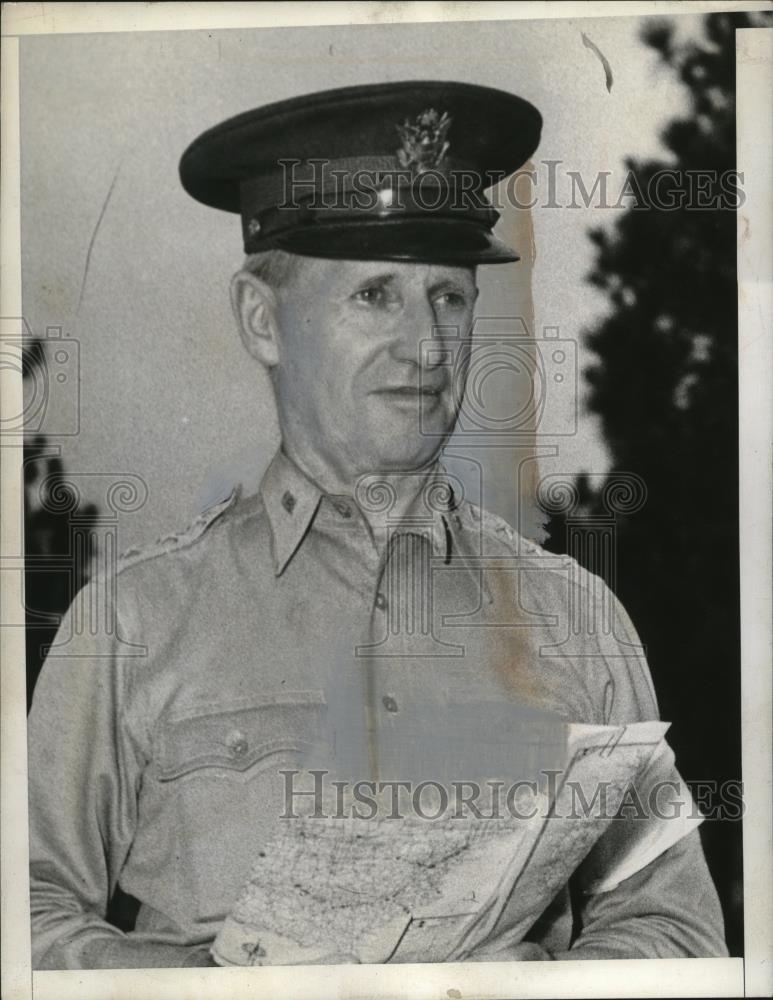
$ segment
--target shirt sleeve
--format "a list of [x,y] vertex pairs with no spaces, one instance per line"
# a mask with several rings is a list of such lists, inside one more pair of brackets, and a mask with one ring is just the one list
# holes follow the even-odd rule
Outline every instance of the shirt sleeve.
[[118,938],[122,934],[105,921],[106,909],[131,842],[136,820],[137,789],[143,770],[142,756],[122,720],[126,703],[127,670],[119,654],[119,622],[114,629],[103,628],[95,635],[88,627],[81,628],[77,609],[89,607],[104,591],[96,581],[80,593],[65,616],[37,682],[28,722],[31,910],[33,968],[82,968],[83,949],[96,938]]
[[[565,959],[595,958],[718,957],[727,955],[723,921],[719,900],[704,857],[697,824],[700,820],[688,789],[675,766],[672,751],[665,744],[637,791],[636,800],[647,813],[646,819],[632,810],[626,818],[616,818],[570,881],[577,935],[570,950],[555,957]],[[616,641],[624,655],[607,658],[611,680],[605,691],[604,720],[615,725],[658,719],[658,707],[647,662],[637,632],[621,603],[613,598]],[[665,794],[652,794],[658,786]],[[636,647],[642,652],[631,656]]]
[[652,862],[610,891],[586,896],[580,886],[573,886],[581,931],[570,949],[553,957],[564,960],[633,958],[722,957],[727,956],[722,915],[718,898],[705,861],[698,831],[696,829],[667,850]]
[[[192,949],[124,933],[105,921],[107,908],[132,842],[137,820],[137,795],[146,762],[142,736],[127,719],[132,668],[142,660],[142,647],[127,642],[127,624],[116,614],[112,623],[107,589],[97,580],[82,591],[64,618],[37,683],[28,722],[28,746],[32,963],[33,969],[67,969],[181,966],[197,959]],[[80,625],[82,609],[100,608],[102,624],[98,632]]]

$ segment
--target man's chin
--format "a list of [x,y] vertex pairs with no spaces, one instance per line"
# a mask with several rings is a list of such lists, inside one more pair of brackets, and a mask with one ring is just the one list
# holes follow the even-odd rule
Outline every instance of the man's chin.
[[395,441],[383,444],[374,455],[370,462],[361,464],[368,470],[364,474],[384,475],[402,472],[417,472],[427,468],[437,459],[445,439],[427,440],[423,442],[421,446],[412,449],[406,448],[405,440],[401,441],[396,437]]

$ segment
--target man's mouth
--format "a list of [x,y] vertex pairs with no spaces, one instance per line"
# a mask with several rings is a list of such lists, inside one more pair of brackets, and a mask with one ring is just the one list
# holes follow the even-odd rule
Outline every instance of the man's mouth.
[[374,390],[375,394],[392,396],[398,398],[414,399],[425,398],[430,399],[438,397],[443,393],[443,386],[423,386],[392,386]]

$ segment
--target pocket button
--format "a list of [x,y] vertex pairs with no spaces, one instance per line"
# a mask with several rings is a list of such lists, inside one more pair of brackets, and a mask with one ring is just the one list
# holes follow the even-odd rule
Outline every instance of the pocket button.
[[239,730],[234,730],[229,735],[226,742],[232,757],[237,758],[244,756],[248,749],[248,742],[244,734]]

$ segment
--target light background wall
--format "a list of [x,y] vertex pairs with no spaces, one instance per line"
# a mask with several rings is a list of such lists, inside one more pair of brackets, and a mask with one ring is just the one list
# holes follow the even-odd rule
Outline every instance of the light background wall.
[[[80,355],[79,433],[67,436],[73,408],[72,381],[49,396],[43,429],[59,445],[68,473],[130,473],[144,478],[149,496],[142,511],[122,519],[122,547],[139,544],[183,525],[238,480],[253,490],[278,441],[268,382],[239,345],[228,301],[228,280],[242,259],[238,218],[205,208],[189,198],[178,184],[177,165],[182,150],[203,129],[245,109],[318,89],[387,80],[430,78],[463,80],[514,91],[536,104],[546,121],[536,158],[538,206],[530,213],[507,211],[500,225],[526,251],[523,263],[482,269],[482,316],[523,316],[539,338],[544,327],[558,328],[560,337],[577,342],[579,369],[590,360],[582,344],[582,329],[605,309],[605,300],[584,281],[593,257],[587,229],[613,223],[615,209],[546,207],[546,161],[558,161],[558,201],[571,201],[567,170],[579,171],[590,187],[598,170],[611,170],[610,191],[620,189],[624,157],[659,153],[658,128],[683,107],[681,89],[638,38],[641,18],[595,20],[393,25],[55,36],[21,39],[21,96],[23,294],[25,319],[37,337],[53,326],[78,343]],[[548,368],[550,430],[568,430],[579,407],[578,433],[568,436],[541,435],[542,472],[604,471],[608,457],[594,421],[566,389],[559,391]],[[486,503],[517,523],[514,449],[469,450],[465,453],[485,467]],[[582,31],[605,53],[613,69],[613,85],[608,93],[600,60],[583,44]],[[85,498],[103,504],[103,481],[84,479]],[[685,15],[681,31],[695,32],[699,19]]]

